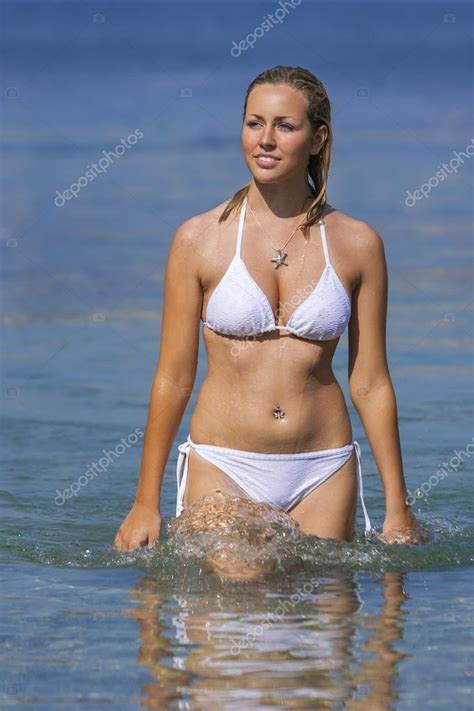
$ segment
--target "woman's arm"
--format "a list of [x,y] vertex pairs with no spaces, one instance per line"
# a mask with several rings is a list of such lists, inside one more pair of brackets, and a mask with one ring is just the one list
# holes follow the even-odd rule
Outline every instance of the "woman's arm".
[[348,368],[350,397],[365,429],[384,488],[386,513],[382,534],[392,534],[392,538],[401,536],[395,532],[405,528],[408,535],[401,537],[412,541],[419,540],[422,533],[410,508],[406,502],[407,492],[404,476],[400,441],[396,398],[388,367],[386,351],[386,331],[388,276],[383,241],[379,234],[367,224],[363,223],[354,253],[358,261],[360,269],[360,281],[353,293],[351,318],[349,326],[349,357]]
[[176,230],[169,252],[165,269],[163,292],[163,314],[158,362],[151,391],[139,476],[134,505],[116,535],[114,543],[119,549],[129,551],[147,543],[150,548],[160,534],[161,517],[159,510],[161,486],[167,460],[184,412],[193,390],[198,359],[200,317],[202,302],[202,291],[199,268],[199,250],[196,243],[200,232],[192,226],[198,218],[191,218]]

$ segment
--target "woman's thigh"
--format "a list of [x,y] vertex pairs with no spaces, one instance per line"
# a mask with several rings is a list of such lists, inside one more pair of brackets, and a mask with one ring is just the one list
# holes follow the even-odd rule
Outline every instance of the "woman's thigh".
[[[355,533],[355,522],[357,502],[357,480],[355,451],[348,461],[338,470],[287,513],[299,524],[301,531],[314,536],[351,540]],[[247,493],[240,487],[223,471],[200,455],[194,448],[190,448],[187,480],[183,498],[183,505],[188,506],[205,496],[219,489],[229,494],[250,499]]]
[[183,505],[188,506],[205,496],[214,492],[219,489],[231,495],[242,496],[248,499],[250,498],[226,473],[200,455],[195,449],[191,447],[189,453],[187,481],[183,497]]
[[305,533],[323,537],[352,540],[355,533],[355,522],[357,503],[357,481],[356,458],[354,451],[346,463],[288,512],[291,517],[300,524],[300,529]]

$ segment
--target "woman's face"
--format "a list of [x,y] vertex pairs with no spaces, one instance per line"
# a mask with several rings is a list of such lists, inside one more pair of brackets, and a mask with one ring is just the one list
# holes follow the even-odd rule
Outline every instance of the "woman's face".
[[[256,180],[263,182],[272,182],[283,177],[288,178],[305,173],[311,154],[317,154],[327,135],[327,128],[323,124],[315,133],[306,114],[306,99],[301,92],[287,85],[262,84],[253,88],[248,97],[245,117],[243,123],[241,141],[246,164]],[[256,157],[260,155],[273,156],[276,160],[265,163]]]

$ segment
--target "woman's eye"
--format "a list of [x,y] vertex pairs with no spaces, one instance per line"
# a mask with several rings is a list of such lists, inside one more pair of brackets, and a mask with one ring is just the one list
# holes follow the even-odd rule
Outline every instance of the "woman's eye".
[[[285,127],[285,128],[290,130],[294,130],[294,127],[289,124],[285,123],[281,123],[278,125]],[[250,121],[246,124],[250,127],[252,127],[258,124],[258,122],[256,121]]]

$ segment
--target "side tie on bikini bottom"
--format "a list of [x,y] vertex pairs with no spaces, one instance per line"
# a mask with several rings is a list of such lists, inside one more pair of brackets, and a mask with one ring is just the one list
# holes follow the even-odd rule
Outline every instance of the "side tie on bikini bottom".
[[179,516],[182,512],[184,508],[183,501],[187,479],[189,458],[189,453],[191,446],[190,437],[189,434],[187,440],[178,446],[177,475],[177,493],[176,516]]
[[[184,508],[183,501],[187,480],[190,448],[194,445],[188,433],[187,440],[178,445],[178,456],[176,473],[177,477],[177,491],[176,516],[180,515]],[[365,521],[365,529],[364,534],[367,535],[372,529],[370,519],[365,504],[363,496],[363,489],[361,459],[361,450],[358,441],[354,440],[353,445],[356,455],[356,465],[359,493]],[[220,448],[225,454],[226,448]],[[227,476],[226,472],[222,472]]]
[[357,462],[357,471],[359,491],[361,503],[363,510],[365,521],[365,527],[364,534],[367,535],[372,529],[370,519],[364,502],[363,493],[362,471],[361,462],[361,449],[358,441],[354,440],[353,444],[355,449]]

